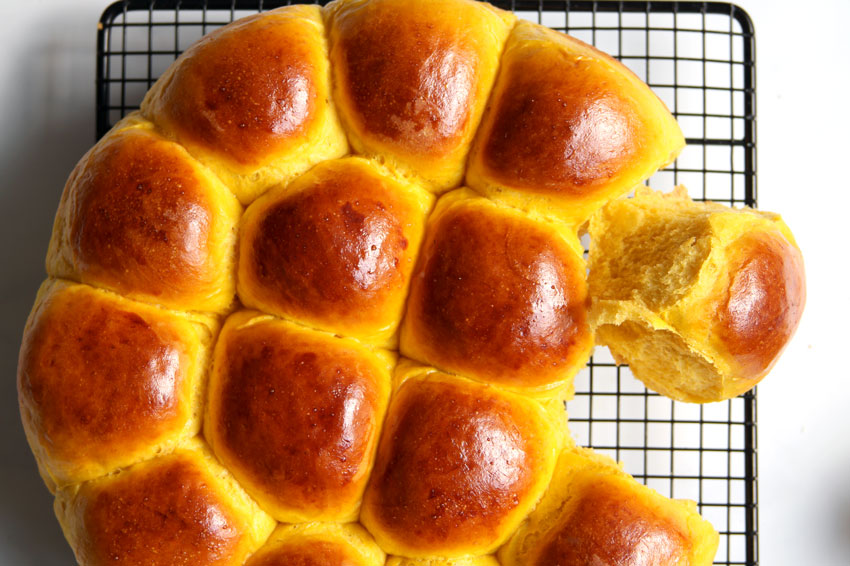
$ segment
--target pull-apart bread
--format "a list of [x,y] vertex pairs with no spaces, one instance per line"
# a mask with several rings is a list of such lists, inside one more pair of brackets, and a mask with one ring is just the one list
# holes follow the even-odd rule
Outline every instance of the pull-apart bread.
[[[594,346],[594,334],[651,387],[676,398],[705,401],[742,393],[766,373],[794,329],[803,306],[802,264],[792,236],[776,216],[642,193],[632,200],[620,199],[679,154],[685,141],[673,116],[648,87],[616,60],[577,40],[473,0],[337,0],[324,7],[295,5],[244,18],[209,34],[186,51],[153,86],[139,110],[122,120],[81,159],[64,188],[47,257],[47,274],[24,332],[17,375],[21,417],[41,475],[55,498],[55,512],[80,565],[417,566],[623,565],[700,566],[711,562],[718,536],[689,503],[672,501],[637,483],[614,463],[573,445],[563,405]],[[579,238],[591,218],[590,281]]]

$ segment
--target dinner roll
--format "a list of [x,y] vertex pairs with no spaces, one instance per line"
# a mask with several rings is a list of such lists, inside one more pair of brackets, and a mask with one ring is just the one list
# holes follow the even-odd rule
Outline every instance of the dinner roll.
[[133,466],[117,474],[59,490],[55,502],[55,511],[80,566],[103,566],[117,564],[125,566],[229,566],[241,564],[264,543],[274,528],[275,522],[261,511],[211,455],[200,440],[194,440],[172,454]]
[[114,294],[75,283],[50,279],[42,285],[25,329],[18,365],[18,397],[24,429],[46,484],[51,489],[97,477],[144,459],[172,450],[177,443],[198,433],[208,354],[218,324],[210,317],[175,313],[129,300]]
[[596,209],[610,199],[626,193],[660,168],[672,162],[684,147],[684,137],[674,118],[649,87],[615,59],[574,38],[538,25],[520,21],[508,39],[490,104],[481,124],[470,159],[466,183],[477,191],[520,207],[553,210],[579,226]]
[[427,191],[400,178],[393,178],[375,164],[359,157],[321,163],[289,185],[276,188],[251,205],[246,212],[240,236],[239,295],[243,304],[318,328],[395,347],[395,334],[402,315],[410,279],[421,242],[426,217],[433,203],[433,196]]
[[295,525],[280,525],[267,542],[244,566],[384,566],[386,558],[384,553],[365,530],[357,524],[321,523],[307,523]]
[[360,520],[387,553],[411,557],[458,557],[491,553],[506,540],[533,508],[548,484],[558,452],[564,441],[562,434],[547,411],[536,401],[497,388],[429,370],[421,373],[413,372],[403,380],[391,403],[370,482],[364,497]]
[[369,350],[352,339],[342,339],[251,311],[240,311],[227,319],[216,346],[210,382],[204,434],[220,460],[269,514],[284,522],[355,520],[371,468],[390,393],[394,355],[387,352]]
[[142,104],[142,112],[217,174],[244,204],[250,202],[272,185],[290,180],[316,163],[346,155],[348,146],[331,100],[330,79],[324,28],[319,8],[315,6],[295,5],[244,18],[214,31],[186,50],[149,91]]
[[550,487],[538,506],[509,542],[499,551],[501,566],[585,566],[599,564],[646,566],[708,566],[712,564],[720,538],[710,524],[700,517],[693,502],[668,499],[631,478],[611,459],[581,448],[570,448],[562,453]]
[[325,8],[334,81],[334,93],[341,117],[355,152],[378,158],[401,171],[424,178],[432,189],[440,191],[458,186],[462,180],[467,156],[497,71],[503,44],[516,18],[513,14],[496,9],[490,5],[469,0],[336,0]]
[[717,204],[692,202],[683,187],[668,195],[642,189],[634,199],[612,201],[590,223],[591,238],[589,287],[593,302],[591,316],[599,343],[608,346],[618,363],[628,363],[636,377],[651,389],[678,400],[694,402],[712,402],[734,397],[754,387],[772,368],[799,323],[805,301],[805,282],[802,256],[788,227],[778,215],[749,209],[733,209]]
[[462,189],[442,196],[429,220],[419,263],[412,284],[401,335],[400,350],[405,356],[482,381],[504,385],[530,393],[569,385],[576,372],[586,363],[593,345],[586,312],[585,266],[581,256],[582,249],[574,233],[558,224],[502,206]]
[[131,298],[183,310],[226,311],[233,303],[235,292],[236,227],[243,208],[214,175],[196,161],[179,145],[162,138],[149,122],[134,114],[121,122],[81,159],[67,182],[57,214],[47,259],[47,271],[51,276],[75,280],[116,291]]

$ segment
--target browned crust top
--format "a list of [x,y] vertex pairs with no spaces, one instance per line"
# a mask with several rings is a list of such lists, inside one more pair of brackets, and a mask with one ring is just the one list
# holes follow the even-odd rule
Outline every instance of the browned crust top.
[[279,12],[246,18],[210,34],[189,49],[177,64],[173,77],[164,85],[160,103],[155,110],[177,134],[179,138],[244,166],[264,164],[268,159],[301,143],[317,116],[319,107],[327,102],[319,97],[320,89],[317,85],[326,79],[321,75],[323,51],[321,31],[313,21],[291,16]]
[[357,351],[270,321],[227,332],[224,340],[225,356],[216,358],[224,363],[215,369],[219,382],[214,391],[212,422],[217,439],[215,450],[225,449],[232,457],[233,465],[245,473],[256,486],[279,505],[308,512],[333,510],[337,507],[348,508],[358,497],[367,479],[371,454],[383,418],[380,379],[373,364]]
[[161,434],[171,428],[182,429],[185,413],[179,406],[189,402],[182,391],[186,373],[186,346],[177,328],[170,326],[167,319],[139,313],[96,295],[94,291],[77,291],[54,294],[42,308],[24,338],[19,367],[19,393],[22,405],[28,407],[34,418],[34,423],[52,455],[61,459],[105,458],[124,450],[156,442]]
[[530,220],[510,217],[484,208],[461,206],[448,211],[430,230],[422,254],[421,272],[414,277],[414,287],[408,307],[408,324],[420,334],[431,362],[451,369],[513,385],[536,386],[545,385],[561,378],[565,369],[573,366],[586,354],[591,337],[587,321],[585,271],[582,261],[566,244]]
[[435,381],[411,381],[403,385],[393,402],[370,485],[364,503],[370,507],[381,528],[391,537],[419,551],[491,544],[504,534],[500,529],[508,516],[532,490],[543,461],[536,437],[540,433],[539,426],[528,413],[483,386]]
[[720,337],[741,368],[743,378],[761,376],[771,368],[798,326],[805,303],[805,285],[803,261],[799,250],[780,233],[762,231],[749,233],[729,245],[732,255],[729,269],[731,278],[724,303],[722,304],[718,322]]
[[96,280],[123,293],[139,292],[151,295],[189,295],[200,286],[209,286],[217,277],[211,257],[211,235],[216,212],[208,193],[212,190],[192,167],[189,156],[173,144],[141,130],[131,129],[116,134],[97,147],[72,176],[69,188],[72,207],[69,211],[70,243],[76,266],[85,280]]
[[120,564],[130,566],[223,566],[231,564],[245,528],[215,490],[207,474],[185,456],[179,455],[132,469],[117,478],[81,491],[83,524],[79,533],[89,566]]
[[618,483],[601,479],[585,486],[587,491],[579,495],[579,501],[573,504],[571,514],[559,526],[544,537],[534,558],[529,562],[529,566],[586,566],[592,564],[608,564],[620,566],[671,566],[687,559],[691,544],[686,533],[675,523],[641,499],[637,492],[624,490]]

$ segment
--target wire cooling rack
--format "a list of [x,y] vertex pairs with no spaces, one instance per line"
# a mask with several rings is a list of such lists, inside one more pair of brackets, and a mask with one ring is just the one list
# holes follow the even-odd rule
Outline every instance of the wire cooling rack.
[[[740,205],[756,205],[755,87],[754,36],[752,22],[744,11],[731,4],[712,2],[583,1],[517,0],[492,2],[498,6],[515,11],[520,17],[565,31],[617,57],[651,86],[678,118],[689,144],[673,167],[656,174],[648,184],[663,191],[684,183],[693,197]],[[722,535],[715,565],[758,565],[756,399],[754,391],[726,402],[703,405],[677,403],[644,389],[627,367],[616,367],[606,349],[597,348],[587,368],[576,379],[576,398],[568,404],[572,432],[576,440],[622,461],[628,472],[665,495],[698,501],[701,512]],[[100,137],[125,114],[137,109],[147,89],[183,50],[209,31],[244,16],[290,3],[285,1],[241,0],[129,0],[112,4],[102,16],[98,34],[97,71],[97,132]]]

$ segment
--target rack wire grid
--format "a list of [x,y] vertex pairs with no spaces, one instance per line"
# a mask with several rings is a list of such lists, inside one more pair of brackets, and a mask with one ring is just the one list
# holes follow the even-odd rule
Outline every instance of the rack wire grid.
[[[755,83],[755,49],[753,24],[743,9],[728,3],[700,2],[497,0],[493,4],[516,12],[518,16],[566,32],[617,57],[649,85],[675,114],[689,143],[675,164],[647,181],[653,188],[666,190],[683,183],[695,199],[717,201],[739,206],[756,204]],[[758,565],[756,411],[755,391],[725,402],[698,405],[675,402],[646,390],[625,366],[616,367],[607,349],[597,348],[587,367],[577,377],[575,398],[567,404],[571,431],[577,442],[614,457],[636,478],[667,496],[695,500],[703,516],[721,533],[716,565]],[[146,91],[182,51],[208,32],[241,17],[291,3],[265,0],[126,0],[107,7],[98,30],[97,73],[97,133],[99,138],[125,114],[137,109]]]

